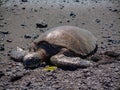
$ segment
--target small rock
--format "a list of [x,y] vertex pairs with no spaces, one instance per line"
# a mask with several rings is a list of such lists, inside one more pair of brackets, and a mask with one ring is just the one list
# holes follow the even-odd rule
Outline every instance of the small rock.
[[32,37],[32,39],[35,39],[39,37],[39,35],[33,34]]
[[18,80],[22,78],[24,76],[22,75],[14,75],[16,76],[11,76],[10,81],[13,82]]
[[0,30],[0,33],[3,34],[9,34],[9,32],[8,31],[4,31]]
[[120,40],[118,40],[108,39],[108,42],[110,42],[114,44],[120,44]]
[[31,82],[28,82],[26,86],[27,86],[27,87],[31,85]]
[[7,41],[7,42],[11,43],[13,41],[9,39],[5,41]]
[[67,20],[68,23],[70,23],[70,20]]
[[95,21],[96,23],[100,23],[102,21],[100,19],[96,19]]
[[120,56],[116,58],[118,59],[116,60],[120,61]]
[[27,34],[26,35],[25,33],[24,38],[29,39],[27,38],[31,38],[31,35]]
[[18,7],[19,6],[15,4],[14,7]]
[[38,10],[34,9],[34,12],[38,12]]
[[23,2],[28,2],[28,0],[20,0]]
[[22,10],[25,10],[25,7],[22,7]]
[[0,17],[0,20],[4,20],[4,18],[2,17]]
[[35,38],[39,37],[39,35],[33,34],[29,35],[31,34],[26,34],[25,33],[24,38],[28,39],[32,38],[33,39],[37,39]]
[[23,27],[27,25],[23,24],[21,24],[22,27],[23,25]]
[[81,2],[79,0],[75,0],[75,2]]
[[62,20],[59,20],[59,23],[62,23]]
[[106,51],[104,54],[111,57],[116,57],[120,56],[120,53],[116,53],[115,51]]
[[65,7],[62,5],[60,5],[60,9],[63,9]]
[[0,78],[5,75],[1,70],[0,72]]
[[85,25],[85,23],[82,23],[82,25]]
[[4,27],[4,25],[2,24],[0,24],[0,27]]
[[72,12],[71,11],[70,15],[73,19],[74,18],[77,16]]
[[36,28],[47,28],[48,25],[46,23],[42,22],[43,23],[36,23]]
[[97,62],[103,58],[99,57],[101,56],[95,55],[91,57],[91,60],[95,62]]
[[0,51],[4,51],[4,44],[2,43],[0,43]]

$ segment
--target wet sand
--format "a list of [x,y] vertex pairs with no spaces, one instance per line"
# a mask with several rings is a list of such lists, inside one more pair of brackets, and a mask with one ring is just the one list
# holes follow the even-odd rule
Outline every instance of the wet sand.
[[[111,50],[117,53],[120,53],[120,1],[118,0],[61,0],[28,0],[27,2],[23,2],[18,0],[11,0],[0,6],[0,69],[0,90],[8,90],[6,89],[13,90],[120,90],[120,59],[111,57],[104,55],[99,54],[108,50]],[[68,70],[64,70],[60,68],[52,72],[48,72],[43,70],[44,67],[40,67],[33,70],[26,70],[21,63],[16,62],[10,59],[8,54],[11,50],[16,48],[18,46],[26,49],[30,43],[42,33],[54,27],[63,25],[68,25],[77,26],[88,30],[94,34],[97,38],[99,47],[97,52],[95,55],[101,56],[103,60],[111,60],[116,62],[104,64],[100,64],[99,66],[82,69],[72,70],[74,71]],[[43,25],[38,28],[37,24]],[[97,62],[94,63],[97,64]],[[22,0],[25,1],[27,0]]]

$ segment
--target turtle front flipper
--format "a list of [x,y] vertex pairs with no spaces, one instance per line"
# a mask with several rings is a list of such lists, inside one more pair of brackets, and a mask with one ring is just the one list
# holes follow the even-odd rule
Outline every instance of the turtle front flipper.
[[51,64],[55,65],[59,67],[72,68],[85,68],[90,66],[93,64],[89,61],[84,59],[82,59],[78,57],[68,57],[63,54],[59,54],[55,55],[50,58]]

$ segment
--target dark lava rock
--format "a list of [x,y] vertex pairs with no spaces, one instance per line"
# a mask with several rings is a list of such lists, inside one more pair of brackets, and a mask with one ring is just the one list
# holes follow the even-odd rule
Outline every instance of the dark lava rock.
[[120,56],[120,53],[118,53],[114,51],[106,51],[104,54],[111,57],[116,57]]
[[10,81],[13,82],[18,80],[22,78],[24,76],[22,75],[14,75],[16,76],[11,76]]
[[9,32],[8,31],[4,31],[0,30],[0,33],[3,34],[9,34]]
[[0,20],[4,20],[3,16],[0,16]]
[[39,37],[39,35],[33,34],[32,37],[32,39],[35,39]]
[[1,70],[0,72],[0,78],[5,75]]
[[4,25],[2,24],[0,24],[0,27],[4,27]]
[[75,14],[72,12],[71,11],[70,16],[73,18],[77,17],[76,16],[76,14]]
[[28,82],[26,86],[28,87],[29,86],[33,83],[29,82]]
[[28,0],[20,0],[23,2],[28,2]]
[[43,23],[36,23],[36,28],[47,28],[48,25],[46,23],[42,22]]
[[7,41],[7,42],[11,43],[13,41],[9,39],[5,41]]
[[70,23],[70,20],[67,20],[68,23]]
[[14,7],[18,7],[19,6],[15,4]]
[[22,7],[22,10],[25,10],[25,7]]
[[99,55],[95,55],[91,57],[91,60],[95,62],[96,62],[102,59]]
[[4,51],[4,44],[2,43],[0,43],[0,51]]
[[31,34],[26,34],[25,33],[24,38],[28,39],[32,39],[30,38],[35,39],[40,36],[35,34],[29,35]]
[[120,56],[116,58],[118,59],[116,60],[120,61]]
[[24,38],[29,39],[27,38],[31,38],[31,35],[27,34],[26,35],[25,33]]
[[81,2],[79,0],[75,0],[75,2]]
[[85,23],[82,23],[82,25],[85,25]]
[[119,13],[120,11],[118,9],[114,9],[110,8],[109,10],[112,12],[114,12]]
[[27,25],[23,24],[21,24],[22,27],[23,25],[23,27]]
[[96,23],[100,23],[102,21],[100,19],[96,19],[95,21]]
[[111,42],[113,44],[120,44],[120,40],[116,40],[108,39],[108,42]]
[[60,5],[60,9],[63,9],[65,7],[62,5]]

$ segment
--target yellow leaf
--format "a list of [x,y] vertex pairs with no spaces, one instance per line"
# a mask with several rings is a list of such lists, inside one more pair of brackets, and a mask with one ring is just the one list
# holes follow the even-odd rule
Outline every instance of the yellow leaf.
[[42,70],[47,71],[53,71],[57,69],[57,67],[55,66],[50,66],[46,67]]

